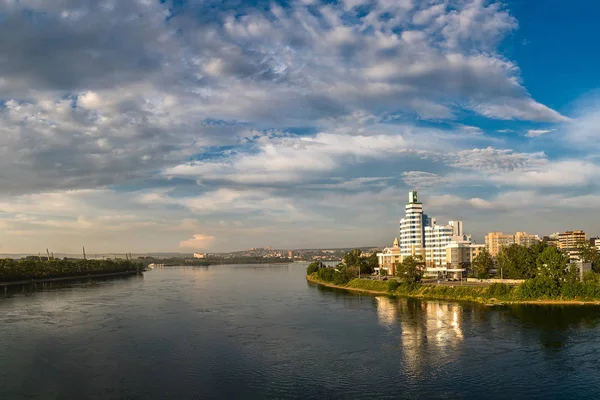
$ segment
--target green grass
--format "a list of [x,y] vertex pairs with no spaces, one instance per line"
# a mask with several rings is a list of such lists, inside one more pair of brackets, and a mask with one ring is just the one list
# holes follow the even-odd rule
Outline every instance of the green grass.
[[[383,294],[431,299],[473,301],[483,303],[540,301],[600,301],[600,283],[594,282],[588,282],[564,283],[560,285],[558,291],[545,291],[542,283],[533,280],[519,286],[513,287],[503,284],[493,284],[486,287],[464,286],[444,286],[424,284],[410,284],[402,283],[394,290],[390,291],[389,281],[382,281],[363,279],[354,279],[345,284],[334,286],[355,290],[375,291]],[[318,278],[317,274],[311,274],[310,279],[318,283],[331,284]],[[545,293],[555,293],[550,295]]]

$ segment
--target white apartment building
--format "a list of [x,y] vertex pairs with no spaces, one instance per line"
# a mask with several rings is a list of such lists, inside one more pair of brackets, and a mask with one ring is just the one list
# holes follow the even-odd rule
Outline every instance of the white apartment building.
[[[437,225],[435,220],[428,217],[423,211],[423,205],[418,200],[417,191],[409,191],[409,200],[405,207],[405,217],[400,220],[399,239],[395,241],[393,246],[385,249],[382,253],[378,253],[379,268],[393,274],[394,266],[409,256],[421,256],[425,264],[425,274],[429,276],[457,276],[461,274],[465,263],[469,263],[474,256],[471,241],[471,236],[463,234],[463,221],[451,221],[446,225]],[[472,245],[477,247],[475,254],[479,253],[481,245]]]
[[405,218],[400,220],[400,245],[402,258],[410,256],[420,256],[424,258],[425,241],[424,228],[430,224],[430,220],[423,212],[423,207],[422,203],[418,202],[418,196],[416,190],[409,192],[409,201],[405,206]]
[[[431,219],[431,225],[425,227],[425,259],[427,267],[442,266],[447,263],[446,256],[446,247],[453,241],[464,241],[463,236],[463,225],[462,221],[449,221],[448,225],[437,225],[435,219]],[[470,244],[470,235],[467,240]]]

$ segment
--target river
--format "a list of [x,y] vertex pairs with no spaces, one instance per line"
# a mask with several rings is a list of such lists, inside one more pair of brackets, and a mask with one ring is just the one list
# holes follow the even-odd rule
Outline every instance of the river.
[[315,286],[304,281],[305,264],[249,265],[155,269],[138,276],[79,283],[58,284],[33,292],[20,288],[0,294],[0,399],[328,399],[332,398],[421,399],[600,399],[600,307],[521,306],[489,308],[478,304],[374,297]]

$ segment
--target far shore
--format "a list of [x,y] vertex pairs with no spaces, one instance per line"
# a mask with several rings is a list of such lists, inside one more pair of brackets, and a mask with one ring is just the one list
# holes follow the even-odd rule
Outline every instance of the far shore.
[[[425,300],[461,301],[467,301],[479,303],[488,306],[508,305],[519,304],[542,305],[600,305],[600,300],[594,301],[570,300],[545,300],[547,299],[521,301],[509,300],[496,301],[495,299],[471,298],[462,298],[460,297],[454,298],[446,296],[426,296],[403,293],[400,294],[382,290],[375,290],[334,284],[329,282],[324,282],[312,276],[306,275],[307,282],[327,287],[355,292],[363,293],[376,296],[401,297],[417,298]],[[366,282],[370,280],[360,279]]]
[[138,274],[138,271],[122,271],[120,272],[97,274],[77,275],[61,277],[40,279],[23,280],[17,281],[0,282],[0,287],[14,286],[30,284],[44,283],[65,281],[90,279],[97,278],[114,276],[133,275]]

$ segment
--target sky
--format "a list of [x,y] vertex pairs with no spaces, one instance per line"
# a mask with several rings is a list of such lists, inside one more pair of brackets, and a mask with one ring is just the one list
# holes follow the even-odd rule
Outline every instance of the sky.
[[480,242],[488,231],[524,231],[541,235],[572,229],[585,229],[589,236],[600,235],[600,43],[597,39],[599,4],[587,1],[545,1],[543,7],[533,1],[433,0],[244,1],[240,0],[0,0],[0,253],[77,252],[84,245],[89,252],[217,252],[269,246],[273,248],[313,248],[390,245],[397,234],[409,190],[417,190],[426,212],[440,223],[463,219],[465,230]]

